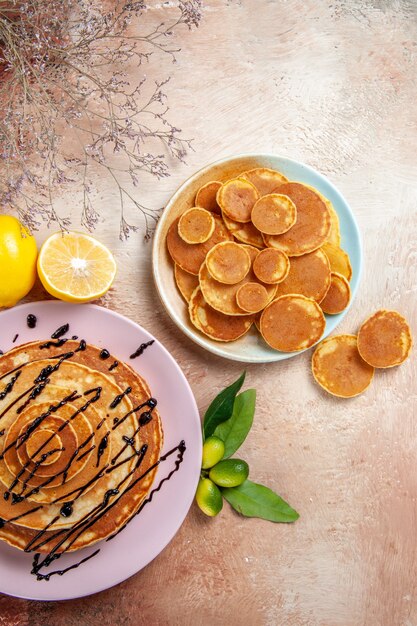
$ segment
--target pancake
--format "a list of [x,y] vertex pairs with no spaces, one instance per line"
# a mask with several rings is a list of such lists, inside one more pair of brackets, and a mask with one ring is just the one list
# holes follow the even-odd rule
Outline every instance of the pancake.
[[328,258],[332,272],[335,272],[342,275],[350,282],[352,275],[352,270],[349,257],[347,253],[342,249],[338,246],[331,243],[328,240],[321,248]]
[[366,320],[362,325],[358,334],[358,349],[361,356],[366,362],[374,367],[381,368],[387,368],[399,365],[407,359],[410,353],[412,346],[412,337],[411,332],[406,320],[397,311],[379,310]]
[[200,244],[206,242],[213,234],[215,226],[215,222],[212,213],[200,207],[193,207],[184,212],[180,217],[178,224],[178,234],[186,243],[193,244]]
[[312,363],[312,372],[317,383],[330,394],[340,397],[347,398],[356,396],[364,392],[371,383],[374,373],[374,368],[368,364],[361,358],[357,346],[357,338],[353,335],[337,335],[329,338],[320,343],[313,354]]
[[240,175],[240,177],[247,180],[253,184],[258,191],[260,197],[274,192],[278,186],[289,180],[286,177],[278,171],[267,168],[256,168],[246,171]]
[[[200,285],[205,301],[214,309],[227,315],[247,315],[247,312],[242,310],[238,305],[236,299],[236,295],[239,288],[242,284],[249,282],[258,282],[251,268],[243,280],[236,284],[230,285],[221,283],[212,278],[207,268],[206,263],[203,263],[200,270],[199,277]],[[276,285],[264,285],[268,293],[268,299],[269,303],[274,297],[276,292]],[[252,259],[252,263],[258,251],[250,246],[245,246],[251,255]]]
[[203,186],[199,189],[196,195],[195,202],[195,206],[204,208],[209,211],[214,213],[221,214],[221,210],[217,202],[216,197],[217,193],[219,189],[222,185],[222,183],[218,181],[210,181]]
[[290,267],[289,257],[284,253],[278,250],[271,248],[267,248],[260,251],[253,263],[253,271],[257,278],[264,283],[271,284],[275,284],[281,282],[287,277]]
[[236,294],[236,300],[238,305],[241,309],[250,313],[257,313],[263,310],[269,301],[269,296],[265,286],[254,282],[249,282],[240,286]]
[[230,232],[239,242],[260,248],[265,246],[262,235],[251,222],[244,223],[235,221],[231,219],[224,213],[222,215],[225,225]]
[[53,554],[81,549],[112,535],[124,526],[138,510],[151,488],[163,440],[160,418],[146,382],[133,369],[123,362],[118,363],[107,353],[101,358],[102,350],[81,341],[60,340],[28,343],[11,350],[0,358],[0,427],[0,539],[22,550]]
[[295,204],[297,211],[297,221],[287,232],[281,235],[263,235],[266,245],[283,251],[289,256],[299,256],[311,252],[324,244],[328,238],[331,226],[330,213],[322,199],[313,191],[303,184],[295,182],[289,182],[283,184],[276,189],[276,193],[288,196]]
[[245,246],[234,242],[223,242],[213,247],[208,253],[206,257],[206,266],[211,276],[218,281],[227,284],[235,284],[241,281],[248,273],[251,267],[251,258]]
[[168,231],[167,238],[167,247],[173,261],[182,269],[192,274],[198,275],[200,267],[205,259],[207,253],[213,246],[222,241],[232,240],[232,237],[227,230],[221,218],[214,215],[215,224],[215,228],[212,235],[206,242],[199,244],[189,244],[182,240],[178,233],[178,223],[180,218],[177,218],[171,225]]
[[275,193],[271,193],[260,198],[255,204],[251,213],[251,219],[254,226],[262,233],[270,235],[278,235],[287,231],[295,224],[297,217],[297,213],[295,205],[289,197],[282,194]]
[[323,201],[325,203],[330,215],[331,225],[327,240],[328,242],[333,244],[339,247],[341,242],[340,225],[338,215],[332,203],[322,194],[318,190],[313,187],[309,185],[304,185],[316,193]]
[[236,178],[225,182],[217,192],[217,201],[222,210],[229,218],[238,222],[251,222],[251,210],[258,199],[259,195],[255,187],[248,181],[241,178]]
[[185,301],[188,303],[190,299],[193,292],[199,284],[198,276],[189,273],[182,269],[175,263],[174,270],[174,275],[176,283],[179,290]]
[[297,293],[313,299],[319,302],[324,298],[330,286],[331,278],[331,273],[329,263],[325,254],[321,250],[317,250],[299,257],[292,257],[290,260],[290,267],[287,277],[277,285],[277,296],[286,294]]
[[293,352],[303,350],[311,346],[319,340],[325,330],[325,318],[318,304],[313,300],[297,294],[280,296],[265,308],[260,318],[260,332],[267,343],[274,349],[286,352]]
[[236,316],[232,317],[221,313],[209,306],[205,301],[199,286],[194,292],[190,300],[189,307],[190,318],[195,327],[210,338],[219,341],[225,342],[234,341],[248,332],[252,325],[253,321],[253,317],[248,315],[244,316]]
[[345,277],[340,274],[332,272],[330,286],[325,296],[320,302],[320,306],[325,314],[337,314],[346,309],[350,301],[350,297],[351,295],[349,283]]

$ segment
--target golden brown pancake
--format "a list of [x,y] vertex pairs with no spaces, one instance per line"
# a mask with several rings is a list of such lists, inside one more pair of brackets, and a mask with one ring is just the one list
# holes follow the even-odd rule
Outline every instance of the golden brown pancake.
[[174,262],[184,270],[194,275],[198,275],[200,267],[205,259],[207,253],[213,246],[222,241],[232,240],[232,237],[227,230],[221,218],[214,215],[215,223],[215,229],[212,236],[206,242],[199,244],[189,244],[182,240],[178,233],[178,223],[180,218],[177,218],[171,225],[168,231],[167,238],[167,242],[168,250]]
[[281,295],[297,293],[313,299],[319,302],[323,299],[329,288],[331,279],[331,273],[329,263],[325,254],[320,249],[299,257],[292,257],[290,260],[290,268],[287,277],[277,285],[277,296]]
[[240,176],[252,183],[258,191],[260,197],[274,192],[278,186],[289,180],[286,177],[278,171],[267,168],[254,168],[254,169],[246,171]]
[[57,342],[32,342],[13,349],[0,358],[0,423],[3,434],[0,438],[0,538],[18,548],[41,552],[77,550],[109,536],[125,525],[138,510],[149,491],[155,474],[163,439],[160,419],[146,382],[127,364],[120,362],[112,370],[108,369],[117,361],[110,355],[100,359],[101,349],[70,339],[62,345]]
[[250,313],[257,313],[263,310],[269,301],[269,295],[265,286],[255,282],[249,282],[240,286],[236,294],[236,300],[238,305],[241,309]]
[[234,242],[223,242],[213,247],[207,254],[205,263],[210,274],[217,281],[227,284],[235,284],[241,281],[248,273],[251,267],[251,258],[248,251],[245,246]]
[[259,196],[255,187],[248,181],[241,178],[236,178],[225,182],[217,193],[217,201],[222,210],[229,218],[238,222],[250,222],[252,209]]
[[260,251],[253,262],[253,270],[255,275],[261,282],[269,284],[275,284],[284,280],[289,273],[290,265],[289,259],[287,255],[281,251],[271,248],[267,248]]
[[205,301],[199,286],[194,292],[190,300],[189,307],[190,318],[195,327],[210,338],[219,341],[225,342],[234,341],[244,335],[251,328],[253,321],[253,317],[248,315],[231,317],[223,314],[209,306]]
[[264,309],[260,321],[260,332],[267,343],[274,349],[286,352],[291,352],[303,350],[311,346],[319,340],[325,330],[325,319],[322,311],[316,301],[297,294],[289,294],[277,298]]
[[407,359],[410,353],[412,345],[412,337],[410,329],[405,318],[395,311],[379,310],[367,319],[362,325],[358,334],[358,349],[361,356],[366,362],[374,367],[381,368],[387,368],[399,365]]
[[358,352],[356,335],[339,335],[328,338],[319,344],[312,357],[312,369],[313,375],[318,384],[329,393],[336,396],[347,398],[356,396],[364,392],[371,383],[374,373],[374,368],[365,362]]
[[313,187],[309,185],[304,185],[316,193],[323,201],[325,203],[330,215],[331,221],[331,226],[328,237],[327,241],[337,246],[340,246],[341,240],[340,228],[339,219],[336,211],[332,203],[322,194],[318,190]]
[[338,246],[331,243],[328,240],[321,248],[328,258],[332,272],[337,272],[335,273],[342,274],[350,282],[352,275],[352,270],[349,257],[347,253],[342,249]]
[[190,299],[193,292],[199,284],[198,276],[189,273],[182,269],[175,263],[174,270],[174,274],[176,283],[179,290],[185,301],[188,303]]
[[262,235],[251,222],[244,223],[231,220],[224,212],[222,215],[226,227],[235,238],[242,243],[257,247],[262,249],[265,245]]
[[261,233],[269,235],[278,235],[287,231],[295,224],[297,217],[297,213],[295,205],[289,197],[282,194],[273,193],[261,197],[255,204],[252,210],[251,217],[252,223]]
[[320,302],[320,306],[325,314],[337,314],[346,309],[350,301],[350,295],[351,295],[349,283],[343,275],[332,272],[330,286],[325,296]]
[[328,238],[331,226],[330,214],[323,200],[313,191],[301,183],[289,182],[278,187],[274,192],[286,195],[294,202],[297,210],[297,221],[287,232],[281,235],[264,235],[264,240],[268,246],[281,250],[289,256],[298,256],[311,252],[323,245]]
[[209,211],[214,213],[221,214],[221,210],[217,202],[216,197],[217,193],[219,189],[222,185],[222,183],[218,181],[210,181],[200,188],[196,194],[195,205],[203,208]]
[[184,212],[180,217],[178,224],[178,234],[186,243],[193,244],[200,244],[205,242],[212,236],[215,226],[215,222],[213,214],[206,210],[200,207],[194,207]]

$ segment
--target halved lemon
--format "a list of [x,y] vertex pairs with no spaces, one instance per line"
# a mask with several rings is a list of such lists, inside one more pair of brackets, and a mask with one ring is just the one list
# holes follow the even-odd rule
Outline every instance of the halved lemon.
[[76,232],[59,232],[52,235],[44,242],[39,254],[37,266],[39,277],[46,290],[55,297],[70,302],[87,302],[98,298],[105,294],[112,284],[116,273],[116,262],[111,252],[97,240],[89,235]]

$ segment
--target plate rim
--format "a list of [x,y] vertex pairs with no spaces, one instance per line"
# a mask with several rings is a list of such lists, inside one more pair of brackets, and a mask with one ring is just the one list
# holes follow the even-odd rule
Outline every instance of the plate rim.
[[[152,248],[152,271],[157,293],[165,311],[177,327],[196,344],[215,355],[231,361],[254,364],[277,363],[297,356],[313,348],[321,341],[334,332],[345,317],[350,309],[356,297],[363,273],[363,244],[361,234],[357,220],[349,204],[344,196],[325,174],[321,173],[313,167],[295,159],[283,155],[268,153],[240,153],[216,160],[199,169],[186,179],[176,190],[170,198],[165,207],[156,226]],[[159,247],[166,244],[160,241],[162,228],[168,217],[170,210],[186,187],[202,174],[208,172],[211,168],[245,158],[264,160],[279,159],[285,161],[294,166],[298,167],[323,180],[346,207],[358,241],[358,268],[356,284],[351,291],[351,298],[347,307],[341,314],[334,327],[312,346],[304,350],[284,353],[276,350],[276,356],[271,352],[271,358],[258,357],[226,353],[221,347],[223,342],[217,342],[207,337],[198,335],[198,331],[187,327],[173,309],[171,305],[166,302],[162,292],[163,288],[159,265]]]
[[[18,304],[8,309],[0,310],[0,320],[2,314],[17,310],[32,309],[38,305],[47,306],[77,308],[81,306],[88,309],[92,308],[108,315],[117,317],[123,322],[136,327],[151,339],[155,339],[159,347],[174,367],[187,388],[190,399],[192,412],[198,422],[200,437],[197,443],[201,457],[202,449],[202,439],[200,415],[195,396],[187,379],[179,364],[160,340],[139,324],[126,316],[105,306],[92,303],[79,304],[49,299]],[[194,483],[193,496],[184,503],[183,511],[176,525],[175,530],[170,532],[169,536],[160,547],[155,555],[150,557],[137,569],[127,575],[123,574],[114,581],[108,584],[99,585],[95,590],[82,593],[77,592],[57,597],[38,597],[31,594],[13,593],[0,589],[0,593],[9,597],[42,602],[68,601],[90,596],[115,587],[140,572],[162,553],[168,545],[175,537],[185,520],[194,501],[194,494],[201,474],[196,472]],[[18,549],[5,543],[11,549]],[[96,546],[100,545],[104,541],[99,541]],[[132,367],[136,370],[133,362]]]

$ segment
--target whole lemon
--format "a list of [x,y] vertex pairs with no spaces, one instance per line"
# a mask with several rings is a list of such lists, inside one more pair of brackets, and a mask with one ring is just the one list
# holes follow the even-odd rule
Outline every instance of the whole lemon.
[[35,239],[16,217],[6,215],[0,215],[0,307],[10,307],[14,305],[30,291],[34,284],[36,277],[37,248]]

